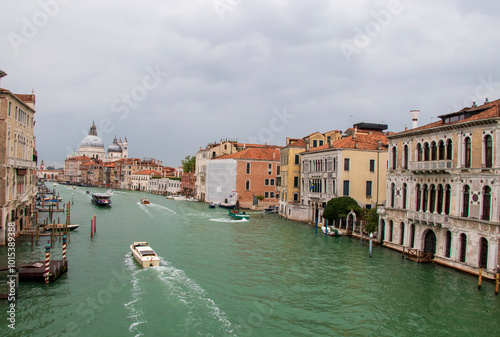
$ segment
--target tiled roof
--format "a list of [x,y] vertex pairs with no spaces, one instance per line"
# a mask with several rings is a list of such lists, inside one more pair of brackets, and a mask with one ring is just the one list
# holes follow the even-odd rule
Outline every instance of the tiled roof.
[[215,159],[244,159],[265,160],[273,160],[277,161],[280,160],[280,152],[278,148],[274,147],[270,148],[269,146],[265,148],[247,148],[243,150],[236,153],[223,155]]
[[135,175],[147,175],[160,176],[162,175],[161,172],[156,171],[152,170],[143,170],[132,174]]
[[19,98],[21,101],[31,103],[35,102],[35,95],[33,94],[15,94],[15,96]]
[[289,146],[300,147],[306,147],[306,141],[305,143],[304,139],[300,139],[296,141],[291,142]]
[[[382,149],[387,149],[388,141],[387,137],[383,133],[375,132],[371,134],[356,134],[355,138],[352,136],[346,137],[332,142],[331,149],[349,149],[372,150],[378,150],[378,142],[380,141]],[[309,149],[306,153],[329,149],[330,149],[329,143],[324,145],[317,147]]]
[[485,104],[477,107],[471,107],[465,108],[457,112],[439,116],[440,118],[459,114],[465,112],[477,112],[476,114],[468,118],[458,121],[454,122],[446,123],[442,120],[431,123],[415,128],[393,134],[394,135],[401,135],[412,132],[425,130],[434,128],[442,126],[452,125],[456,125],[491,118],[500,117],[499,108],[500,103],[500,99]]

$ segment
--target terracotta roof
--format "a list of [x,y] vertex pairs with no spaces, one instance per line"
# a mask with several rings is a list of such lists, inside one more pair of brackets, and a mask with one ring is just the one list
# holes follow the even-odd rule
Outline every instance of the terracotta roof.
[[15,96],[19,98],[21,101],[29,103],[34,103],[35,101],[35,95],[33,94],[15,94]]
[[[346,137],[332,142],[331,149],[349,149],[372,150],[378,150],[378,141],[380,141],[383,149],[387,149],[388,144],[388,140],[386,136],[382,133],[375,132],[371,134],[356,134],[355,138],[352,136]],[[310,150],[304,153],[308,153],[323,150],[330,149],[329,143],[324,145],[317,147],[309,149]]]
[[298,140],[293,142],[288,146],[302,147],[306,147],[306,143],[304,139],[300,139]]
[[132,174],[135,175],[147,175],[160,176],[162,175],[161,172],[156,171],[152,170],[143,170]]
[[263,160],[280,161],[280,153],[279,148],[275,147],[257,148],[250,147],[236,153],[223,155],[214,159],[246,159]]
[[486,119],[500,117],[499,108],[500,103],[500,99],[485,104],[481,106],[475,107],[469,107],[453,113],[437,116],[441,118],[459,114],[461,113],[468,112],[472,113],[477,112],[473,116],[459,121],[454,122],[446,123],[442,120],[427,124],[422,126],[397,133],[391,135],[401,135],[407,133],[440,127],[441,126],[462,124],[464,123]]

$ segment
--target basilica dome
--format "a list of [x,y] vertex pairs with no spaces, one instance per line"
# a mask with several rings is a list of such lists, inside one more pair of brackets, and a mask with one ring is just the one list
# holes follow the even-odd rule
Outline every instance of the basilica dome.
[[113,152],[118,153],[122,153],[122,148],[118,143],[116,136],[115,137],[113,142],[108,148],[108,153]]
[[103,148],[104,146],[102,141],[100,137],[92,135],[87,135],[87,136],[83,138],[83,139],[80,143],[80,147],[98,147]]

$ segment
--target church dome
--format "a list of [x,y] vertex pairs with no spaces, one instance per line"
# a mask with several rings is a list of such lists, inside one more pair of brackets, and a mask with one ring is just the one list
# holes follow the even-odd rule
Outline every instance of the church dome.
[[83,139],[80,143],[80,147],[95,147],[104,148],[103,142],[102,141],[100,137],[92,135],[87,135],[87,136],[83,138]]
[[115,137],[113,143],[109,146],[108,151],[109,152],[122,153],[122,148],[118,143],[116,136]]

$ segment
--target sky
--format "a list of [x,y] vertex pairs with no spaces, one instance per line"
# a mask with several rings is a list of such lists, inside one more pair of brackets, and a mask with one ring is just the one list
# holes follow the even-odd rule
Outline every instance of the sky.
[[195,155],[200,148],[222,139],[236,139],[240,142],[283,145],[287,137],[300,138],[317,131],[344,130],[359,122],[388,124],[388,131],[399,132],[411,126],[410,110],[420,110],[418,125],[434,122],[438,116],[459,110],[475,101],[480,104],[500,98],[500,32],[497,15],[500,11],[500,2],[491,0],[476,2],[461,0],[424,1],[261,0],[105,0],[1,0],[0,5],[0,69],[8,74],[0,82],[1,87],[20,94],[36,93],[35,131],[38,159],[61,168],[67,156],[78,150],[79,144],[94,121],[107,150],[115,136],[129,140],[129,157],[160,159],[167,166],[179,166],[186,155]]

